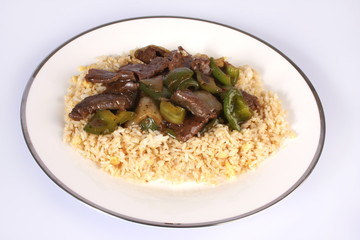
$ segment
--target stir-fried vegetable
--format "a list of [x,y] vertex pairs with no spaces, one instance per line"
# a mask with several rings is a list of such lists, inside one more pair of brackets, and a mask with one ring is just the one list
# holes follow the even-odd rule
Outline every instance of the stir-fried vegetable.
[[160,92],[155,91],[151,86],[149,86],[142,82],[140,82],[139,87],[142,91],[152,98],[156,100],[160,100],[162,99],[171,97],[171,92],[165,87],[164,86]]
[[229,75],[225,74],[216,64],[214,58],[211,57],[210,60],[210,65],[212,72],[213,76],[224,85],[227,86],[228,86],[232,85],[231,79]]
[[199,71],[196,72],[197,80],[199,82],[200,86],[202,89],[207,91],[213,94],[216,94],[222,92],[222,89],[216,85],[214,78],[211,77],[203,74]]
[[209,109],[214,112],[219,112],[221,111],[223,107],[221,103],[219,102],[215,96],[210,93],[206,91],[200,90],[202,91],[195,91],[193,92],[195,96],[197,96],[207,107]]
[[214,60],[215,63],[218,67],[223,68],[225,64],[225,58],[223,57],[215,59]]
[[175,92],[178,89],[182,82],[191,78],[193,74],[193,71],[190,69],[186,67],[179,67],[181,68],[176,68],[171,71],[165,76],[164,81],[165,85],[168,87],[171,92]]
[[231,128],[231,129],[240,131],[240,124],[246,121],[251,118],[252,114],[251,110],[250,109],[244,100],[240,91],[236,89],[230,89],[226,94],[224,99],[223,106],[225,116],[228,121]]
[[152,98],[156,100],[160,100],[162,99],[171,97],[171,93],[167,88],[163,86],[163,76],[159,75],[161,76],[153,77],[155,78],[141,80],[139,86],[140,90],[141,90],[146,94]]
[[123,111],[121,112],[117,114],[116,113],[117,120],[117,124],[120,125],[135,118],[136,117],[136,113],[128,111]]
[[176,106],[171,103],[167,101],[161,101],[160,106],[160,112],[163,118],[167,121],[171,123],[180,124],[182,124],[185,118],[186,112],[187,111],[183,108],[178,106]]
[[119,125],[125,123],[125,122],[133,119],[136,115],[134,112],[123,111],[117,114],[118,115],[113,114],[110,110],[100,110],[95,113],[95,114],[86,125],[84,128],[85,131],[89,133],[100,135],[101,134],[107,134],[112,132],[115,131],[118,126]]
[[130,121],[125,124],[126,126],[127,127],[138,124],[143,120],[149,117],[150,117],[159,125],[160,125],[162,121],[162,117],[160,113],[158,105],[155,100],[147,96],[142,96],[144,97],[141,97],[138,103],[137,107],[135,111],[137,115],[134,119]]
[[201,131],[201,133],[207,132],[208,131],[214,127],[221,122],[220,121],[218,118],[216,118],[211,120],[210,120]]
[[167,134],[171,137],[175,139],[177,138],[177,134],[176,133],[173,129],[167,128],[166,131]]
[[152,130],[158,130],[159,127],[158,126],[156,123],[153,118],[149,117],[141,121],[139,125],[140,125],[141,129],[141,130],[145,131]]
[[194,90],[198,90],[200,86],[199,85],[197,81],[192,78],[190,78],[186,80],[181,83],[178,87],[179,90],[184,90],[189,89]]
[[157,92],[161,92],[163,88],[163,81],[164,79],[162,75],[160,75],[153,78],[140,80],[142,81],[139,82],[142,83],[147,86],[151,88],[153,91]]
[[229,75],[230,76],[232,85],[235,85],[237,82],[239,78],[239,69],[230,64],[231,63],[225,62],[225,73]]

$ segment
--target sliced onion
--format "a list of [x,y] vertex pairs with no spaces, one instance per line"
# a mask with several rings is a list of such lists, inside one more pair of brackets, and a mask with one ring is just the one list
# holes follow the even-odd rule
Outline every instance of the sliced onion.
[[211,111],[218,112],[222,110],[222,105],[217,99],[217,98],[210,93],[206,91],[194,91],[193,93],[206,104],[206,105]]
[[142,82],[148,86],[150,86],[153,91],[157,92],[161,92],[163,88],[163,84],[164,76],[160,75],[153,78],[140,80],[142,81],[139,82]]

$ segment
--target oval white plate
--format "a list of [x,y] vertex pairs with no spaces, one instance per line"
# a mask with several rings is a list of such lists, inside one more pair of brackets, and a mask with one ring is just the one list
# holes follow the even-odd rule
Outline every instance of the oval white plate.
[[[279,51],[265,42],[243,31],[216,23],[195,19],[172,17],[150,17],[131,19],[111,23],[92,29],[73,38],[55,50],[40,64],[29,81],[24,92],[21,109],[21,121],[24,135],[30,151],[39,165],[52,180],[70,194],[93,207],[118,217],[133,221],[152,225],[186,227],[211,225],[241,218],[262,210],[281,200],[295,189],[310,173],[318,161],[323,146],[325,134],[325,123],[323,110],[318,96],[310,82],[301,70],[290,60]],[[289,120],[292,128],[297,133],[297,138],[288,143],[287,147],[274,156],[266,160],[257,171],[242,175],[238,181],[216,187],[209,187],[187,184],[179,186],[171,186],[151,184],[147,185],[137,185],[112,177],[96,167],[91,161],[83,158],[62,141],[64,106],[64,99],[71,76],[79,74],[76,67],[93,63],[97,56],[121,54],[137,47],[145,46],[150,44],[160,45],[172,50],[181,45],[191,53],[205,53],[214,57],[227,56],[234,65],[250,65],[262,75],[266,89],[276,92],[283,101],[283,105],[289,112]]]

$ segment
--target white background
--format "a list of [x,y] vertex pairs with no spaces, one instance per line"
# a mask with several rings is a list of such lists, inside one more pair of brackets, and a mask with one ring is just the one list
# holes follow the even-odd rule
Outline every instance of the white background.
[[[359,155],[360,117],[360,78],[358,73],[360,68],[360,0],[332,1],[250,1],[213,1],[209,0],[193,1],[138,0],[128,1],[77,1],[73,0],[51,1],[38,1],[2,1],[0,5],[0,62],[2,89],[0,96],[1,115],[0,120],[1,131],[0,146],[2,154],[0,172],[0,239],[227,239],[360,239],[360,159]],[[29,77],[44,58],[57,47],[75,35],[104,23],[128,18],[156,15],[195,17],[218,22],[246,31],[266,41],[280,50],[297,64],[312,82],[320,97],[325,111],[326,123],[326,141],[319,163],[305,182],[286,198],[268,209],[246,218],[212,227],[183,229],[163,228],[137,224],[113,217],[87,206],[64,191],[51,181],[39,167],[28,150],[22,135],[20,120],[20,106],[22,94]]]

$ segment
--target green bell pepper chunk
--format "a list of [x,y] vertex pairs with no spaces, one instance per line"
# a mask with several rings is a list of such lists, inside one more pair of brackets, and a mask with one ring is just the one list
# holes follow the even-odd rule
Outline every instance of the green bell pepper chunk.
[[102,135],[104,134],[108,134],[114,131],[117,127],[117,117],[109,110],[100,110],[95,113],[95,114],[89,121],[84,128],[85,131],[92,134]]
[[168,87],[171,92],[175,92],[183,81],[184,81],[191,78],[193,74],[193,72],[191,69],[184,67],[179,67],[181,68],[176,68],[172,70],[165,76],[164,80],[164,84]]
[[128,121],[132,120],[136,117],[136,113],[128,111],[123,111],[116,114],[117,120],[117,124],[120,125]]
[[198,90],[200,86],[199,85],[197,81],[192,78],[191,78],[189,79],[188,79],[184,81],[178,86],[177,90],[185,90],[191,88],[193,90]]
[[141,129],[141,130],[145,131],[154,130],[158,130],[158,126],[154,120],[153,118],[149,117],[141,121],[139,125],[140,125]]
[[239,74],[240,74],[239,68],[234,67],[234,66],[229,63],[225,62],[225,73],[230,76],[232,85],[235,85],[237,82],[239,78]]
[[165,120],[171,123],[180,124],[182,124],[185,118],[186,112],[187,111],[183,108],[178,106],[176,106],[171,103],[167,101],[161,101],[160,106],[160,113]]
[[199,71],[197,71],[196,74],[197,80],[199,84],[202,89],[207,91],[213,94],[216,94],[222,92],[222,89],[216,85],[216,84],[213,78],[209,76],[204,75]]
[[231,79],[229,75],[226,74],[217,66],[213,57],[211,57],[210,60],[210,67],[212,71],[213,76],[220,82],[224,85],[227,86],[228,86],[232,85]]
[[169,136],[175,139],[177,139],[177,135],[173,129],[169,128],[167,128],[166,131]]
[[143,82],[140,81],[139,86],[140,90],[141,90],[147,95],[152,98],[156,100],[161,100],[164,98],[170,98],[171,96],[171,92],[165,87],[163,87],[161,92],[158,92],[153,89],[152,86],[147,85]]
[[223,104],[224,114],[232,130],[235,130],[240,131],[240,125],[252,117],[252,113],[249,107],[244,100],[240,91],[241,90],[235,89],[231,89],[226,93]]
[[85,126],[84,129],[87,132],[92,134],[103,135],[111,133],[116,130],[117,126],[125,122],[134,118],[136,114],[132,112],[123,111],[116,115],[114,114],[109,110],[100,110],[95,113],[95,114],[89,121]]
[[164,87],[163,88],[161,94],[163,98],[168,98],[169,99],[170,98],[172,94],[168,88]]
[[220,123],[220,120],[217,118],[211,120],[202,128],[201,133],[209,132],[208,131],[210,130],[218,124]]

